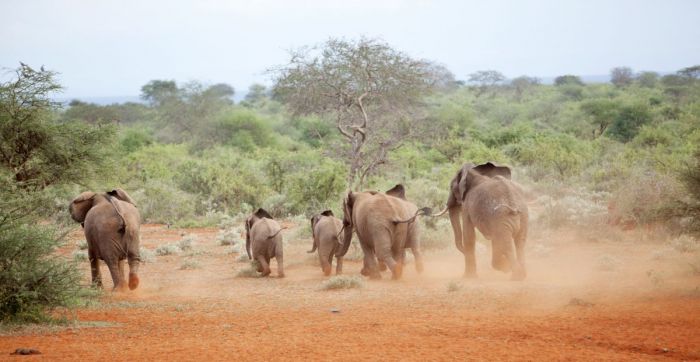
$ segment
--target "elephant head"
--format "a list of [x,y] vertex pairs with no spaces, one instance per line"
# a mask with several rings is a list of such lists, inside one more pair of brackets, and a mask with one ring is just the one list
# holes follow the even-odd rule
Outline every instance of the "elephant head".
[[246,240],[246,251],[248,256],[252,261],[252,256],[250,250],[251,239],[250,238],[250,231],[254,224],[259,220],[263,218],[274,219],[267,211],[261,208],[259,208],[245,220]]
[[472,164],[465,164],[453,180],[453,182],[458,178],[459,178],[457,190],[459,192],[457,196],[460,203],[463,202],[466,195],[469,190],[473,185],[473,180],[475,175],[480,175],[490,177],[500,176],[510,180],[511,178],[511,169],[505,166],[498,166],[488,161],[487,163],[476,166]]
[[[69,211],[73,219],[78,222],[83,223],[89,210],[94,206],[95,198],[100,195],[90,191],[86,191],[77,196],[69,205]],[[129,203],[135,206],[135,203],[131,197],[121,188],[117,188],[104,194],[116,198]]]

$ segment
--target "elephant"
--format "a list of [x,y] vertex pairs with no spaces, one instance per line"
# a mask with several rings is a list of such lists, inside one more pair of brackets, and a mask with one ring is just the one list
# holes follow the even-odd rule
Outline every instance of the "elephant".
[[[338,249],[342,246],[342,239],[339,239],[339,235],[342,229],[342,221],[334,216],[332,210],[326,210],[318,214],[311,217],[311,227],[313,239],[313,244],[312,249],[307,252],[312,253],[318,249],[318,254],[322,269],[325,276],[329,276],[331,273],[333,257]],[[337,261],[336,268],[336,275],[342,274],[343,256],[336,256]]]
[[[409,234],[417,229],[410,228],[418,215],[431,213],[428,208],[416,210],[407,206],[408,202],[400,197],[405,193],[402,185],[397,185],[385,194],[375,191],[355,192],[349,191],[343,202],[343,246],[335,255],[345,256],[351,242],[353,229],[357,234],[364,256],[364,263],[361,274],[374,279],[381,279],[377,259],[391,271],[393,279],[400,279],[403,271],[403,261],[406,247],[418,246],[417,235]],[[415,263],[422,268],[422,259],[418,253],[420,262]]]
[[[476,277],[475,242],[475,226],[492,244],[492,268],[505,272],[512,271],[512,280],[523,280],[526,276],[524,249],[528,230],[528,209],[522,188],[512,181],[510,168],[488,162],[480,165],[465,163],[450,183],[450,191],[445,209],[435,216],[439,216],[449,211],[450,221],[453,229],[455,245],[464,254],[465,262],[465,278]],[[463,222],[460,226],[460,216]]]
[[103,260],[108,267],[114,284],[113,290],[122,291],[126,289],[126,279],[124,275],[124,261],[128,259],[129,269],[128,287],[132,290],[136,289],[139,284],[138,272],[140,261],[140,237],[139,233],[140,223],[140,214],[133,200],[124,190],[118,188],[105,193],[83,192],[70,203],[69,210],[71,217],[82,225],[88,246],[88,255],[90,260],[92,281],[94,286],[102,287],[102,280],[99,265],[99,259]]
[[[246,236],[246,249],[249,259],[255,260],[259,263],[257,271],[263,274],[261,276],[268,276],[271,272],[269,265],[272,258],[276,259],[278,265],[278,269],[277,273],[280,278],[284,278],[283,257],[283,239],[280,233],[283,229],[266,210],[259,208],[247,218],[245,222]],[[251,255],[251,247],[252,249],[252,258]]]

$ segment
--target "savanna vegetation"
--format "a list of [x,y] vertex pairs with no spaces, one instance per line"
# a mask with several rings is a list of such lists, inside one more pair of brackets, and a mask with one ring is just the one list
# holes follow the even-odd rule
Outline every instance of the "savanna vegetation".
[[[40,220],[56,220],[47,225],[60,225],[67,220],[67,202],[84,189],[107,190],[120,185],[135,199],[145,222],[175,224],[179,226],[216,225],[226,216],[247,214],[255,207],[263,207],[276,216],[308,215],[332,208],[339,216],[343,192],[348,188],[385,190],[401,182],[416,205],[442,209],[447,198],[449,181],[463,163],[492,161],[511,165],[517,179],[544,208],[535,223],[552,227],[566,225],[662,223],[673,233],[698,233],[700,221],[700,66],[692,66],[667,75],[621,67],[611,70],[611,83],[586,84],[577,75],[562,75],[548,85],[529,75],[509,79],[494,69],[455,75],[437,63],[413,58],[377,40],[363,39],[356,41],[332,40],[318,46],[291,52],[289,63],[271,69],[273,86],[252,85],[241,102],[233,102],[234,88],[226,84],[178,83],[171,80],[154,80],[141,87],[142,103],[100,105],[74,101],[62,106],[50,100],[60,88],[52,71],[21,65],[10,79],[0,85],[0,288],[0,319],[42,315],[44,308],[69,305],[81,294],[74,265],[56,258],[51,252],[61,241],[59,226],[36,226]],[[428,233],[424,246],[430,249],[432,240]]]

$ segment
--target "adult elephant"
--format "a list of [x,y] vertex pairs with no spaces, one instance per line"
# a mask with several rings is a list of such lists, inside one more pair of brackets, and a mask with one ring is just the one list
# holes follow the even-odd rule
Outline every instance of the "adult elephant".
[[511,169],[488,162],[480,165],[465,163],[452,180],[446,207],[438,216],[448,211],[454,234],[455,245],[465,256],[465,277],[476,277],[475,242],[475,227],[488,239],[492,242],[492,267],[505,272],[512,271],[512,280],[523,280],[526,276],[524,249],[528,230],[528,208],[521,188],[511,181]]
[[400,279],[403,269],[403,260],[406,246],[411,243],[409,239],[410,224],[414,223],[416,215],[429,213],[429,209],[426,208],[414,211],[406,207],[406,202],[398,197],[399,190],[403,191],[403,186],[398,185],[385,194],[374,191],[358,192],[349,191],[343,203],[343,246],[336,255],[344,256],[350,246],[353,231],[356,231],[364,256],[364,264],[361,273],[373,279],[381,279],[377,259],[389,268],[393,279]]
[[283,228],[279,224],[266,210],[259,208],[247,218],[245,222],[246,236],[246,251],[249,258],[259,262],[258,271],[262,273],[262,276],[268,276],[271,272],[269,265],[272,258],[276,259],[278,266],[277,275],[281,278],[285,277],[283,265],[283,239],[280,233]]
[[124,261],[128,259],[129,267],[129,274],[128,285],[129,289],[136,289],[139,284],[138,272],[140,261],[139,247],[140,243],[139,229],[140,225],[140,216],[134,202],[124,190],[118,188],[105,193],[83,192],[70,203],[69,210],[72,218],[83,225],[85,237],[87,242],[93,284],[102,287],[102,281],[99,266],[99,259],[103,260],[108,267],[114,284],[114,290],[125,290],[127,285],[126,279],[124,275]]
[[331,273],[333,258],[335,255],[337,259],[336,266],[336,275],[342,274],[343,256],[336,256],[336,252],[342,247],[342,237],[339,235],[342,229],[342,221],[334,216],[332,210],[326,210],[311,217],[311,226],[313,241],[312,249],[307,253],[312,253],[318,250],[318,255],[323,273],[328,277]]

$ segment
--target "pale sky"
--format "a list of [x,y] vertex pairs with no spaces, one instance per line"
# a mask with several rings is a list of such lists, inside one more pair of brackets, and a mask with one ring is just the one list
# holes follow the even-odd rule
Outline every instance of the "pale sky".
[[142,85],[153,79],[196,80],[208,83],[226,82],[243,94],[253,82],[271,83],[264,70],[288,61],[288,49],[321,43],[331,37],[357,38],[361,36],[380,38],[407,54],[444,64],[459,80],[478,70],[495,69],[510,77],[524,75],[547,77],[564,74],[601,75],[618,66],[629,66],[636,71],[649,70],[668,72],[700,63],[700,1],[685,0],[536,0],[489,1],[347,0],[180,1],[162,0],[0,0],[0,67],[16,68],[20,61],[58,71],[67,97],[138,96]]

